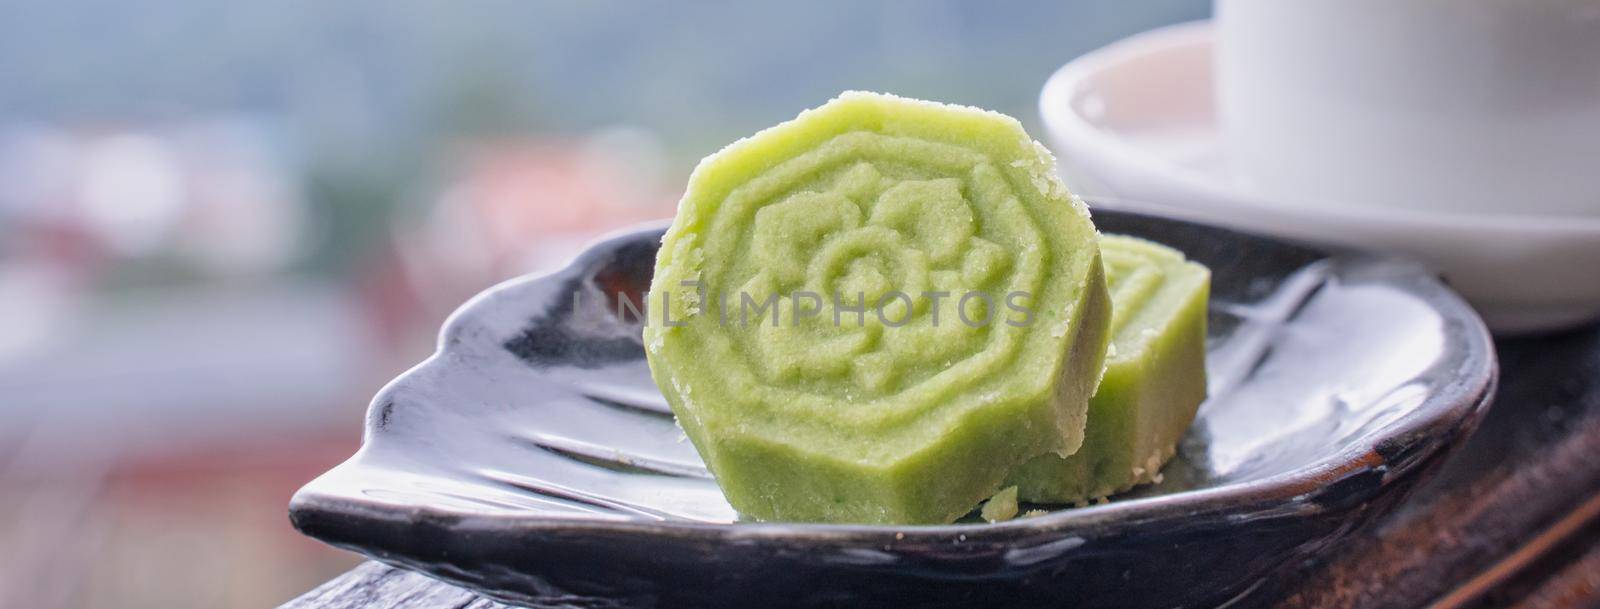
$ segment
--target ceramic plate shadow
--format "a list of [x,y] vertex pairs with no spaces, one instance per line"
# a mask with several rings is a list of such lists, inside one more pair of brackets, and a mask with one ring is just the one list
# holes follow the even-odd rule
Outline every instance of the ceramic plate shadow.
[[738,522],[647,375],[637,317],[614,308],[620,294],[638,303],[648,284],[662,227],[639,229],[596,244],[563,271],[504,283],[469,301],[445,324],[437,354],[387,385],[370,406],[362,450],[296,493],[289,510],[296,528],[318,539],[470,587],[502,600],[533,606],[622,607],[757,607],[875,605],[945,607],[1068,606],[1211,606],[1242,594],[1282,565],[1313,555],[1388,508],[1471,430],[1492,396],[1496,372],[1492,343],[1477,315],[1425,270],[1404,261],[1352,252],[1328,251],[1198,224],[1102,210],[1094,218],[1102,231],[1138,235],[1179,248],[1215,272],[1208,344],[1211,394],[1162,483],[1099,505],[1002,523],[919,527],[881,527]]

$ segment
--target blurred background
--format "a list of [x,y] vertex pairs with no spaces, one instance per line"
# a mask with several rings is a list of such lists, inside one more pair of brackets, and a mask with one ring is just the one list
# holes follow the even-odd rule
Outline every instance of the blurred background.
[[356,449],[366,401],[386,380],[427,355],[440,322],[461,301],[498,280],[559,265],[593,236],[636,222],[670,216],[682,182],[697,159],[733,139],[792,116],[847,89],[868,89],[987,107],[1015,115],[1037,131],[1037,90],[1056,67],[1084,52],[1140,30],[1208,16],[1210,1],[988,3],[936,0],[763,3],[281,1],[257,3],[8,0],[0,9],[0,607],[242,608],[277,605],[354,565],[357,558],[297,535],[284,510],[293,490]]

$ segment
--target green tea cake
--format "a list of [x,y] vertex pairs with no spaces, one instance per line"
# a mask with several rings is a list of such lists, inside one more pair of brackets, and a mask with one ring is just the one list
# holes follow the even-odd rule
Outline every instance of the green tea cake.
[[1209,271],[1172,248],[1133,237],[1104,235],[1100,243],[1111,295],[1113,312],[1106,371],[1090,404],[1089,417],[1081,450],[1067,458],[1045,455],[1025,465],[1012,479],[1023,501],[1043,503],[1081,502],[1107,496],[1159,478],[1159,470],[1175,452],[1176,444],[1187,430],[1206,395],[1205,348]]
[[850,93],[728,147],[699,163],[658,252],[644,339],[651,372],[682,426],[736,511],[755,520],[872,523],[948,523],[997,493],[1011,471],[1041,454],[1072,454],[1080,445],[1088,401],[1102,368],[1111,310],[1095,233],[1086,209],[1055,177],[1051,156],[1010,117],[975,109],[867,93]]

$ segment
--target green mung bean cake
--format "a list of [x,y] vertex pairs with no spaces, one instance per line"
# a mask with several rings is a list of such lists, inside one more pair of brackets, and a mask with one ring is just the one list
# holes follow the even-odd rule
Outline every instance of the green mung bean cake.
[[1111,313],[1096,233],[1085,207],[1056,178],[1052,157],[1010,117],[988,111],[869,93],[849,93],[715,153],[697,166],[657,256],[645,333],[646,352],[653,377],[733,508],[754,520],[868,523],[949,523],[996,494],[1016,467],[1043,455],[1071,455],[1081,445],[1088,403],[1102,371]]
[[1205,357],[1206,320],[1210,275],[1205,266],[1186,260],[1182,253],[1167,246],[1128,236],[1104,235],[1100,243],[1113,305],[1106,371],[1091,404],[1082,449],[1067,458],[1047,454],[1025,465],[1012,479],[1023,501],[1047,503],[1081,502],[1105,497],[1160,478],[1160,469],[1175,453],[1176,445],[1190,425],[1207,392]]

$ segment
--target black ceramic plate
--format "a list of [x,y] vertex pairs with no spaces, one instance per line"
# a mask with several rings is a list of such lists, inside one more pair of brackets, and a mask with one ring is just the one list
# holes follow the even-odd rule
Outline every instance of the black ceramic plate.
[[642,229],[596,244],[562,272],[505,283],[468,302],[445,325],[437,354],[385,387],[369,409],[364,446],[353,458],[300,489],[290,506],[293,524],[310,536],[479,590],[498,599],[530,605],[667,607],[906,606],[944,607],[1211,606],[1238,596],[1285,564],[1313,555],[1388,507],[1473,426],[1491,398],[1496,371],[1490,339],[1476,314],[1428,273],[1406,262],[1347,252],[1331,252],[1196,224],[1100,210],[1094,220],[1103,231],[1137,235],[1175,246],[1214,270],[1209,349],[1212,394],[1161,483],[1108,503],[1003,523],[918,527],[738,523],[647,375],[637,319],[615,312],[616,293],[637,296],[648,284],[661,228]]

